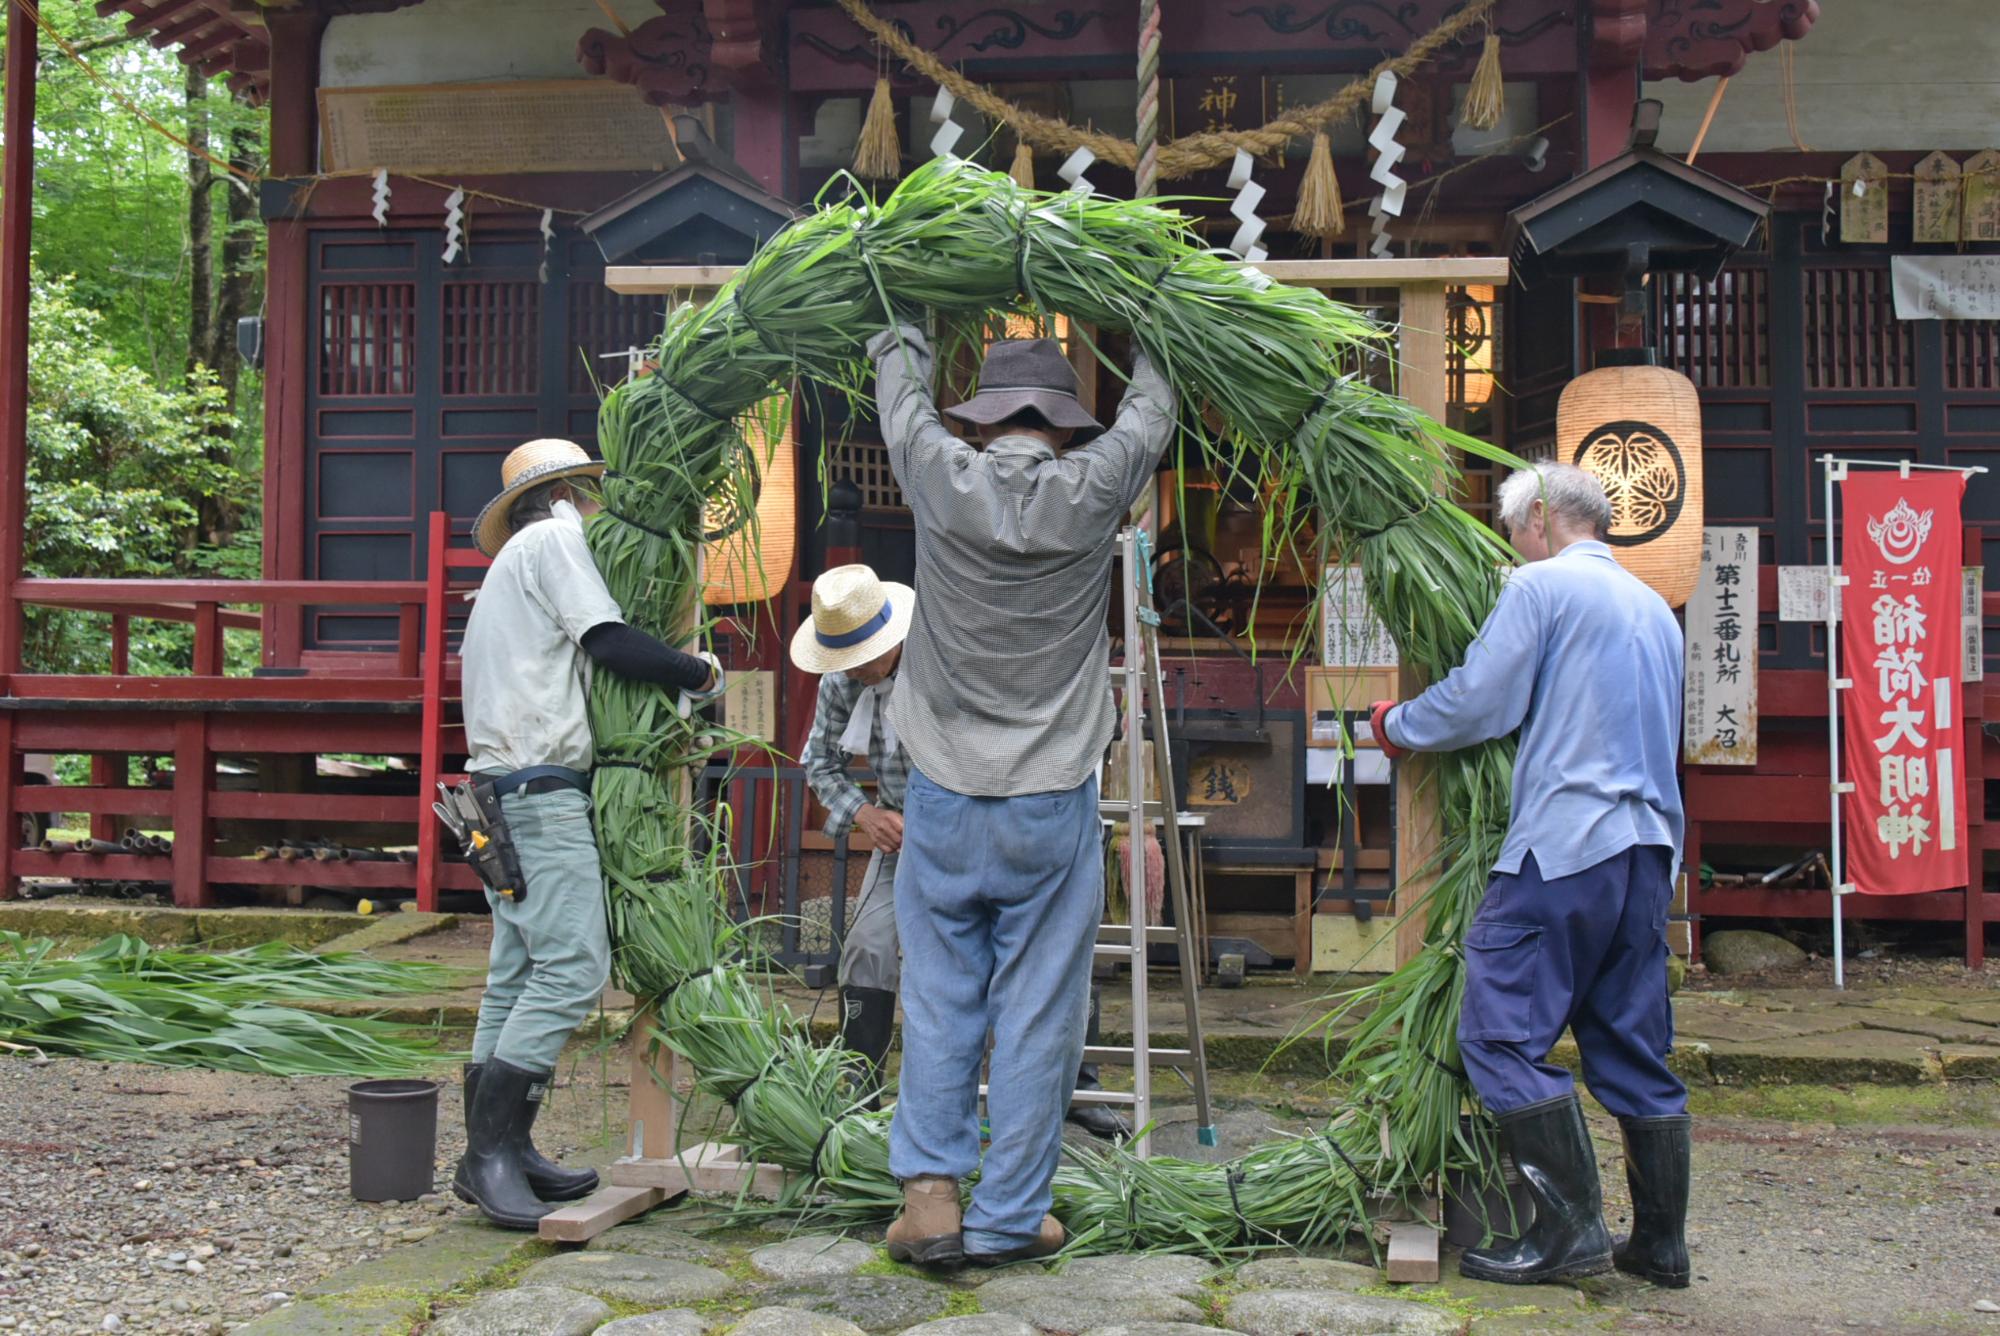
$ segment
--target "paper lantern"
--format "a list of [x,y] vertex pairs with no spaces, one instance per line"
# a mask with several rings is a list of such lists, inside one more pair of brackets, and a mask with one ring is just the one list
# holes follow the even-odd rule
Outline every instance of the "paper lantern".
[[1452,399],[1468,408],[1479,407],[1489,402],[1495,387],[1494,366],[1496,316],[1496,290],[1494,285],[1468,285],[1449,300],[1447,311],[1447,336],[1454,355],[1451,359]]
[[1699,571],[1704,513],[1700,404],[1695,385],[1680,372],[1650,364],[1602,366],[1568,384],[1559,399],[1557,419],[1558,458],[1586,469],[1601,481],[1612,504],[1613,522],[1608,542],[1619,561],[1675,607],[1683,605],[1694,590]]
[[790,403],[761,405],[740,421],[746,449],[750,450],[760,479],[753,524],[722,512],[734,503],[713,503],[706,518],[709,532],[722,534],[703,544],[703,604],[713,607],[767,601],[782,589],[790,576],[795,554],[797,522],[797,450]]

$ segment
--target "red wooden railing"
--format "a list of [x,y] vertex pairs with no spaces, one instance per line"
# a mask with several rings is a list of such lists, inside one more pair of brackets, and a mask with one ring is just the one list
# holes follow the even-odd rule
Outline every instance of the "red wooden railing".
[[[441,841],[444,830],[429,807],[439,782],[458,783],[464,776],[444,773],[443,762],[449,737],[446,720],[447,684],[453,676],[447,652],[447,601],[451,593],[478,583],[453,574],[482,571],[492,563],[480,551],[449,546],[449,516],[435,511],[430,516],[426,589],[426,627],[422,683],[422,720],[418,822],[417,904],[421,911],[434,911],[445,870]],[[451,730],[463,751],[463,726]]]
[[[413,752],[421,697],[419,627],[429,589],[425,582],[21,579],[10,589],[12,603],[103,612],[113,618],[110,660],[106,674],[8,674],[0,707],[0,812],[9,824],[0,843],[0,895],[9,894],[21,874],[140,881],[161,879],[162,861],[155,856],[59,853],[17,848],[20,814],[85,812],[97,838],[110,838],[122,818],[170,818],[175,833],[170,866],[176,904],[209,904],[215,883],[393,888],[411,886],[416,870],[398,862],[316,862],[308,873],[293,864],[213,855],[212,834],[216,819],[351,823],[408,822],[413,814],[408,796],[219,791],[213,766],[217,754],[313,755],[331,751]],[[394,606],[399,625],[398,650],[388,672],[369,676],[226,676],[223,630],[261,625],[249,608],[305,605]],[[191,623],[196,631],[191,674],[130,676],[129,626],[136,617]],[[91,754],[93,780],[86,786],[22,784],[19,757],[38,752]],[[169,790],[125,787],[123,758],[131,753],[172,755],[175,782]]]

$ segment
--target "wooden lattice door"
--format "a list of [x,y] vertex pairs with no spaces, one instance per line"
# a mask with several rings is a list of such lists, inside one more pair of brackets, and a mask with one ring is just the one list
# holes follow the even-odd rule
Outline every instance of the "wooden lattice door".
[[[311,579],[423,579],[427,515],[442,508],[460,535],[498,489],[500,461],[511,447],[538,436],[561,436],[594,446],[598,387],[624,375],[623,349],[647,342],[659,329],[662,308],[658,298],[621,297],[602,287],[602,262],[587,241],[562,239],[546,259],[538,235],[482,235],[454,264],[444,264],[437,230],[340,230],[315,232],[311,252],[312,362],[306,425],[306,567]],[[374,650],[394,647],[394,610],[313,608],[303,630],[308,648]]]

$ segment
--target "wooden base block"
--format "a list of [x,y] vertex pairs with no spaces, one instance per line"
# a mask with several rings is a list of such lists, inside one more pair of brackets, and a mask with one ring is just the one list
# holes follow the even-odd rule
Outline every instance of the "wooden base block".
[[1440,1234],[1433,1224],[1423,1222],[1406,1222],[1392,1225],[1387,1256],[1387,1278],[1390,1283],[1436,1283],[1441,1277],[1440,1252]]
[[660,1187],[631,1187],[611,1185],[601,1188],[589,1197],[544,1216],[539,1222],[538,1237],[553,1242],[585,1242],[614,1226],[665,1202],[671,1194]]
[[779,1166],[742,1161],[737,1148],[712,1142],[686,1148],[673,1158],[626,1157],[615,1161],[610,1170],[610,1182],[621,1187],[656,1187],[672,1192],[688,1190],[735,1194],[744,1190],[747,1179],[749,1195],[765,1198],[777,1198],[791,1176]]

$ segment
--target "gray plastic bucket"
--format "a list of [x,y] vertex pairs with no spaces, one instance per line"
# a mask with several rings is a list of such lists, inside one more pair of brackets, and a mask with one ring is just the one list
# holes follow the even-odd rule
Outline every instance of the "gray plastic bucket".
[[410,1201],[432,1191],[436,1148],[438,1084],[432,1081],[401,1079],[363,1081],[348,1086],[350,1173],[351,1195],[361,1201]]

